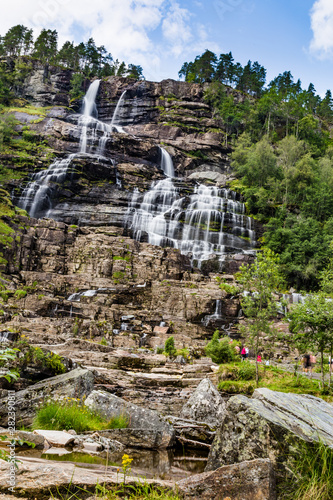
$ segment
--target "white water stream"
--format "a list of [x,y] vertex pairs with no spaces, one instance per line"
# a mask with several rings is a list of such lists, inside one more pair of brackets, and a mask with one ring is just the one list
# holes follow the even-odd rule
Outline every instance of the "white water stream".
[[[65,158],[55,160],[48,168],[33,175],[31,181],[23,191],[21,196],[18,202],[18,206],[28,211],[29,215],[33,217],[37,217],[43,214],[49,215],[52,204],[51,196],[54,189],[57,184],[63,184],[68,174],[68,170],[74,158],[90,153],[97,157],[103,157],[105,153],[105,147],[113,129],[119,132],[126,133],[120,126],[112,125],[112,123],[119,120],[119,114],[124,101],[125,91],[121,96],[113,114],[111,125],[102,122],[98,118],[96,99],[99,90],[100,80],[95,80],[90,85],[83,101],[82,112],[78,121],[78,126],[80,131],[79,152],[69,155]],[[117,174],[117,186],[121,188],[121,182]]]
[[182,253],[190,256],[193,263],[200,268],[203,261],[216,257],[222,263],[226,254],[250,250],[255,244],[255,234],[252,228],[252,219],[245,215],[245,205],[236,199],[236,193],[227,189],[223,189],[201,185],[196,187],[192,195],[181,195],[173,182],[173,170],[170,166],[171,157],[163,149],[161,166],[168,178],[153,183],[151,189],[142,196],[136,188],[133,193],[129,209],[128,226],[132,232],[134,238],[139,241],[146,240],[153,245],[173,247],[179,249]]

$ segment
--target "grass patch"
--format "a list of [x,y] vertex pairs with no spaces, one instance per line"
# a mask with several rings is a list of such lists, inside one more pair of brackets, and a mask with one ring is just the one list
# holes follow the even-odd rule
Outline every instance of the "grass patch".
[[26,176],[26,172],[19,172],[15,170],[0,165],[0,183],[2,183],[11,180],[17,180],[21,179]]
[[[141,485],[138,482],[136,486],[126,486],[126,498],[136,500],[180,500],[181,498],[175,493],[166,491],[161,488],[154,486],[145,483]],[[121,491],[111,491],[107,492],[100,487],[100,492],[96,494],[98,499],[105,500],[117,500],[124,499],[124,493]]]
[[5,113],[22,112],[32,116],[46,117],[48,113],[52,108],[52,106],[46,107],[38,107],[31,105],[25,105],[27,106],[17,107],[3,107],[2,111],[0,112],[3,114]]
[[304,442],[299,448],[294,456],[289,458],[289,468],[292,473],[292,478],[282,485],[279,497],[283,500],[331,500],[333,495],[333,450],[321,443],[308,443]]
[[32,425],[33,429],[60,430],[68,430],[73,429],[78,433],[97,430],[121,428],[126,428],[128,425],[128,419],[124,416],[118,416],[108,420],[104,418],[84,405],[84,401],[73,398],[68,398],[62,401],[49,401],[42,406],[38,411]]
[[[321,390],[319,380],[310,379],[303,375],[299,374],[296,376],[292,373],[276,367],[261,365],[259,368],[259,387],[263,387],[280,392],[302,394],[308,394],[322,398],[328,401],[333,401],[333,396],[324,396]],[[242,363],[231,363],[221,365],[219,369],[219,380],[218,389],[222,392],[230,394],[251,394],[255,388],[255,363],[244,362]],[[251,393],[251,386],[253,389]]]
[[[134,485],[125,485],[122,481],[117,488],[110,490],[105,487],[105,485],[101,484],[96,485],[94,496],[90,498],[105,500],[122,500],[126,499],[141,500],[181,500],[180,496],[172,491],[168,491],[158,486],[150,485],[145,481],[142,483],[137,483]],[[82,498],[80,492],[84,493],[84,499],[86,496],[87,490],[79,487],[69,486],[64,493],[58,489],[57,490],[56,498],[51,492],[51,499],[67,500],[71,498],[76,499]],[[122,472],[119,476],[122,477]]]

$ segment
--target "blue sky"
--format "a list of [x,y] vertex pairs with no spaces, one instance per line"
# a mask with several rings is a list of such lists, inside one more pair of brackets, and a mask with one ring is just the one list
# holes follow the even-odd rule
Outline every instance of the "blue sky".
[[313,82],[317,91],[322,96],[329,87],[333,90],[333,0],[134,0],[12,0],[7,9],[3,8],[0,23],[0,32],[2,36],[12,25],[21,24],[34,28],[35,35],[43,28],[58,29],[60,44],[68,39],[77,42],[93,36],[98,46],[104,44],[115,58],[142,65],[147,79],[158,81],[165,78],[178,78],[178,72],[183,62],[192,60],[207,48],[218,54],[232,51],[235,60],[245,64],[250,59],[259,61],[267,70],[268,81],[285,70],[290,70],[296,79],[300,78],[304,88]]

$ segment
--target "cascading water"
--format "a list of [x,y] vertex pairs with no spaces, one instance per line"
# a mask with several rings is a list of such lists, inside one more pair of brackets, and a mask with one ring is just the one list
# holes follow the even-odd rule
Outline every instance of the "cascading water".
[[118,101],[115,109],[113,115],[111,122],[111,130],[115,129],[117,132],[121,133],[125,133],[125,132],[122,127],[118,124],[120,115],[121,115],[126,93],[126,89],[121,95],[120,99]]
[[174,167],[172,159],[170,155],[164,148],[160,147],[161,155],[161,168],[166,176],[172,178],[174,177]]
[[220,299],[217,299],[216,302],[215,306],[215,310],[214,314],[205,316],[202,320],[202,323],[205,325],[203,326],[207,326],[212,322],[223,319],[222,312],[222,303]]
[[[106,144],[112,131],[112,126],[98,120],[98,115],[96,103],[96,98],[99,90],[100,80],[95,80],[89,87],[83,101],[82,112],[78,121],[78,126],[80,130],[79,151],[78,153],[68,155],[66,158],[56,160],[45,170],[34,174],[31,181],[23,191],[21,196],[18,202],[18,206],[28,211],[29,215],[39,217],[42,213],[50,215],[52,193],[58,184],[62,184],[65,180],[68,174],[68,170],[74,158],[84,155],[88,153],[100,157],[104,157]],[[118,102],[113,115],[112,122],[117,119],[117,115],[124,99],[125,92],[124,91]],[[121,189],[121,181],[116,170],[116,179],[117,187]],[[119,132],[126,132],[119,126],[113,126]]]
[[221,264],[224,260],[226,254],[251,250],[255,243],[255,236],[250,218],[245,215],[245,208],[244,204],[236,200],[236,193],[229,190],[201,185],[196,187],[193,194],[189,196],[181,196],[173,182],[174,170],[171,157],[166,151],[162,150],[161,168],[168,177],[153,184],[150,190],[141,198],[139,191],[135,190],[130,204],[127,224],[136,240],[146,240],[153,245],[174,247],[180,250],[182,254],[191,255],[192,263],[200,268],[203,261],[216,257]]
[[76,155],[72,154],[66,158],[59,160],[57,160],[50,165],[47,170],[41,171],[33,175],[32,180],[23,191],[21,196],[18,202],[18,206],[23,209],[27,210],[31,217],[38,216],[39,212],[49,210],[51,207],[51,196],[52,190],[51,183],[61,183],[65,180],[69,166]]

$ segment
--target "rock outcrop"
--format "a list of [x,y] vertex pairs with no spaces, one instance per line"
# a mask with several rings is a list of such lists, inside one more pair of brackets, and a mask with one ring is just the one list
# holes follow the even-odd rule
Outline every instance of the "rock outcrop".
[[269,458],[275,466],[279,466],[287,462],[289,457],[293,456],[301,444],[305,442],[320,442],[333,449],[333,406],[319,398],[307,395],[301,395],[276,392],[263,388],[255,390],[251,399],[244,396],[234,396],[228,402],[225,414],[217,433],[208,458],[207,471],[212,471],[223,465],[236,463],[259,458]]
[[275,477],[274,471],[271,462],[267,459],[259,459],[221,467],[216,470],[196,475],[178,482],[177,485],[181,494],[184,499],[217,500],[225,499],[236,500],[276,500]]
[[208,424],[215,428],[218,426],[223,419],[225,410],[225,403],[218,391],[209,379],[203,379],[198,386],[188,401],[184,406],[180,414],[180,419],[191,419],[199,422],[203,422]]
[[122,442],[122,435],[128,446],[132,440],[134,446],[145,447],[143,444],[146,440],[146,447],[157,448],[167,448],[173,446],[175,439],[175,433],[173,427],[168,423],[161,419],[159,415],[155,412],[144,408],[141,408],[114,395],[101,390],[91,392],[84,404],[109,419],[116,417],[122,416],[128,419],[128,429],[121,430],[111,437]]

